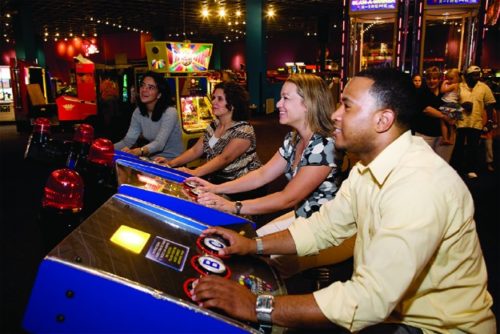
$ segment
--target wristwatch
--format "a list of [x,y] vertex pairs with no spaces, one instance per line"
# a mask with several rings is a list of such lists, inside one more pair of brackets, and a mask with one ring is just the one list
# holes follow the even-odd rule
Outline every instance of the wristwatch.
[[256,305],[256,313],[257,319],[260,324],[267,325],[272,325],[272,320],[271,315],[274,309],[274,296],[270,294],[262,294],[257,296]]
[[263,243],[262,238],[258,237],[256,238],[254,238],[256,242],[256,254],[259,255],[263,255],[263,251],[264,251],[263,247]]
[[236,201],[235,204],[235,214],[239,215],[241,211],[242,205],[243,204],[239,201]]

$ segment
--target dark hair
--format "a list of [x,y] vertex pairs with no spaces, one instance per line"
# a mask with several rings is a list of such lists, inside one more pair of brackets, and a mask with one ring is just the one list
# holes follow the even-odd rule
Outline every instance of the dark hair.
[[233,81],[228,81],[224,82],[221,82],[215,85],[213,90],[220,89],[224,91],[225,98],[227,103],[226,108],[233,111],[232,117],[233,121],[240,121],[248,119],[249,99],[249,95],[247,91],[241,86],[237,83]]
[[[156,103],[151,116],[151,120],[155,122],[160,120],[163,114],[169,106],[175,105],[174,101],[173,101],[170,89],[165,79],[164,75],[156,72],[148,71],[142,77],[141,82],[144,78],[148,77],[152,78],[155,82],[159,93],[161,94]],[[147,109],[145,104],[138,98],[137,102],[141,115],[147,117],[148,115]]]
[[416,96],[415,89],[410,76],[394,68],[369,68],[357,74],[358,77],[365,77],[373,80],[374,82],[370,89],[370,94],[375,97],[379,108],[387,108],[393,110],[396,115],[396,122],[405,129],[409,129],[417,112],[416,103]]

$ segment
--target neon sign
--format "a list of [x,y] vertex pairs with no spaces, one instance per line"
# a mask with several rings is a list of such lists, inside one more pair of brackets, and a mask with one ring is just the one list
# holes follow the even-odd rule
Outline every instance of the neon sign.
[[385,10],[396,10],[397,6],[396,0],[352,0],[350,3],[350,11],[353,12],[362,11]]
[[475,5],[479,4],[480,1],[478,0],[427,0],[427,5],[453,5]]

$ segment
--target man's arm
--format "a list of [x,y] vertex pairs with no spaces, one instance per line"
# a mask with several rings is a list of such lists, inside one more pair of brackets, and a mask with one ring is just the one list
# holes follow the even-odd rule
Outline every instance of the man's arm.
[[[256,309],[256,302],[257,296],[252,293],[249,289],[235,282],[220,277],[208,275],[198,280],[192,293],[192,299],[202,307],[213,308],[223,311],[228,314],[239,319],[253,322],[257,322]],[[312,294],[305,295],[275,296],[274,310],[271,314],[272,323],[280,326],[289,327],[326,328],[334,325],[323,314],[317,304]]]
[[[209,235],[215,234],[219,235],[228,241],[229,245],[218,252],[221,256],[235,254],[242,255],[253,254],[257,254],[257,243],[256,239],[250,239],[242,236],[234,231],[219,227],[212,227],[202,232],[201,236],[203,237]],[[263,250],[261,254],[296,254],[296,250],[294,241],[289,231],[285,230],[272,234],[264,236],[266,237],[259,238],[261,241]]]

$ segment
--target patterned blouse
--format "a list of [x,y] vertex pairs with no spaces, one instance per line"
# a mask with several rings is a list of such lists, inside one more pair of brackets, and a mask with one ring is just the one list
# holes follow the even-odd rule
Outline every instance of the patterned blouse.
[[235,138],[247,139],[251,143],[249,148],[241,155],[223,169],[213,173],[213,174],[208,177],[212,182],[219,183],[233,180],[242,176],[253,170],[258,169],[262,165],[260,160],[257,155],[256,148],[256,138],[254,128],[247,121],[235,121],[217,141],[213,147],[210,147],[209,142],[210,138],[213,136],[219,122],[218,120],[214,120],[205,130],[203,142],[203,149],[206,155],[207,160],[210,160],[221,154],[230,141]]
[[296,217],[309,217],[315,212],[319,210],[320,206],[333,198],[338,190],[342,181],[341,167],[343,155],[335,151],[334,139],[330,137],[324,137],[315,133],[311,138],[307,146],[304,150],[300,161],[296,168],[292,167],[294,163],[296,147],[299,141],[294,142],[295,133],[290,131],[286,136],[282,145],[279,150],[280,155],[287,161],[287,166],[285,172],[286,178],[290,181],[297,173],[302,166],[328,166],[332,167],[331,171],[323,182],[311,193],[306,196],[304,200],[297,204],[295,211]]

